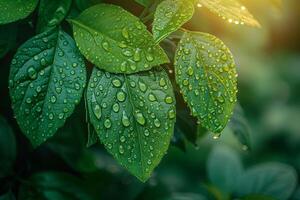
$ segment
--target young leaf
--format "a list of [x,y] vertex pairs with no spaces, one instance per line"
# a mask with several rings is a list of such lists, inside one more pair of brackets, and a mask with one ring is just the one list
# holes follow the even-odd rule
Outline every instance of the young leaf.
[[190,0],[165,0],[159,4],[155,12],[153,25],[152,30],[155,41],[158,43],[165,38],[171,33],[175,31],[180,27],[192,17],[194,12],[194,6]]
[[175,60],[176,81],[179,85],[184,98],[191,110],[193,115],[197,117],[200,121],[202,126],[212,132],[219,133],[223,130],[232,114],[233,109],[236,101],[237,85],[237,77],[234,60],[229,50],[221,40],[209,34],[193,32],[186,32],[183,36],[176,51]]
[[240,24],[244,24],[255,27],[260,27],[260,26],[259,22],[255,19],[245,6],[241,5],[238,0],[199,0],[199,5],[202,5],[206,7],[212,12],[218,15],[229,22],[229,23]]
[[43,32],[56,26],[60,24],[60,23],[66,16],[70,8],[72,1],[73,0],[41,0],[40,3],[39,8],[37,28],[38,32]]
[[24,18],[28,16],[35,8],[37,6],[38,0],[1,0],[0,3],[0,25],[10,23]]
[[270,196],[275,198],[279,200],[287,200],[291,195],[295,189],[297,185],[297,174],[295,170],[291,167],[287,165],[278,163],[267,163],[260,165],[256,166],[246,171],[239,180],[235,191],[239,197],[246,195],[253,194],[258,194]]
[[46,141],[50,137],[54,135],[58,128],[62,126],[67,118],[71,115],[77,103],[79,103],[86,81],[86,74],[85,65],[82,57],[76,47],[75,43],[69,35],[62,31],[57,29],[53,29],[45,32],[34,37],[23,44],[18,50],[12,61],[9,82],[10,94],[12,101],[12,106],[18,123],[25,134],[30,140],[33,145],[37,146]]
[[120,7],[114,5],[104,4],[99,4],[86,10],[76,19],[71,21],[74,28],[74,36],[78,46],[84,56],[98,67],[107,71],[117,73],[125,73],[129,74],[135,72],[148,70],[154,66],[156,66],[168,62],[167,56],[161,48],[157,45],[155,43],[152,36],[147,30],[146,26],[139,21],[139,19]]
[[173,132],[176,114],[175,107],[175,100],[171,84],[165,71],[160,68],[137,74],[128,75],[120,74],[113,74],[94,68],[89,84],[87,93],[89,114],[91,121],[101,141],[109,152],[114,156],[117,161],[142,181],[146,181],[155,167],[157,166],[168,148]]
[[212,184],[216,186],[221,190],[227,194],[231,194],[233,191],[235,187],[236,182],[237,182],[239,177],[242,175],[243,169],[242,164],[239,158],[235,152],[229,148],[225,146],[216,146],[212,151],[209,157],[207,164],[207,170],[209,178]]
[[12,168],[14,164],[16,156],[16,145],[15,136],[12,131],[10,127],[2,116],[0,116],[0,179],[7,176],[8,175],[12,172]]

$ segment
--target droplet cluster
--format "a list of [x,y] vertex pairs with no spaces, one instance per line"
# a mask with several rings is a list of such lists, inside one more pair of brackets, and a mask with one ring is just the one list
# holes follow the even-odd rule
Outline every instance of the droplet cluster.
[[180,87],[184,98],[191,109],[192,115],[197,116],[200,123],[210,131],[218,133],[222,131],[231,117],[234,106],[236,102],[237,84],[237,75],[233,58],[228,48],[224,45],[222,41],[211,35],[203,33],[185,33],[181,40],[178,48],[176,52],[175,64],[176,74],[176,80]]
[[108,73],[98,69],[94,68],[88,87],[87,96],[90,119],[101,141],[112,155],[124,166],[130,171],[144,181],[149,176],[152,170],[158,163],[167,150],[173,131],[176,116],[175,105],[175,100],[170,81],[166,73],[161,68],[146,72],[129,75]]
[[54,134],[64,123],[67,117],[73,112],[75,105],[79,103],[86,81],[86,76],[85,65],[82,57],[76,47],[74,42],[70,36],[63,32],[56,29],[40,34],[27,41],[18,50],[12,61],[9,82],[10,94],[12,101],[12,106],[18,122],[22,130],[35,146],[39,145]]

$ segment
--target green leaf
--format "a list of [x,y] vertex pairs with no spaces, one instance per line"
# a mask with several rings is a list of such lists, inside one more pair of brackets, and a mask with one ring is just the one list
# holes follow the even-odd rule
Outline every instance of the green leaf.
[[247,119],[245,118],[243,110],[239,103],[235,106],[234,113],[229,124],[234,134],[238,140],[243,146],[243,149],[246,150],[251,149],[250,138],[250,128]]
[[173,132],[176,114],[175,109],[175,99],[170,81],[165,71],[161,68],[137,74],[128,75],[120,74],[111,74],[95,68],[90,79],[87,93],[89,114],[91,121],[101,141],[109,152],[114,156],[117,161],[142,181],[146,181],[155,167],[157,166],[168,148]]
[[8,52],[10,50],[14,47],[16,42],[17,30],[18,30],[16,24],[6,24],[8,25],[4,25],[0,26],[0,58],[4,57]]
[[197,117],[203,127],[215,133],[219,133],[223,130],[231,116],[236,101],[237,85],[237,75],[233,58],[229,50],[221,40],[209,34],[194,32],[186,32],[182,37],[176,52],[175,59],[175,63],[176,81],[179,85],[184,98],[191,110],[193,115]]
[[[84,181],[74,176],[65,173],[59,172],[41,172],[33,175],[20,187],[19,194],[19,199],[26,200],[36,199],[57,200],[88,200],[93,199],[89,194],[89,190],[85,186]],[[26,184],[28,182],[31,184]]]
[[155,0],[135,0],[135,2],[136,2],[145,7],[146,7],[150,6],[153,2]]
[[165,0],[159,4],[155,12],[153,25],[152,30],[155,41],[158,43],[165,38],[171,33],[175,31],[179,28],[190,19],[193,15],[194,11],[194,7],[191,1],[189,0]]
[[242,200],[278,200],[276,199],[268,196],[262,195],[249,195],[245,196],[239,199]]
[[75,45],[75,43],[71,37],[61,30],[54,29],[38,35],[27,41],[18,50],[12,61],[9,82],[10,94],[12,101],[13,109],[18,123],[25,134],[30,140],[33,146],[37,146],[44,142],[49,138],[54,135],[57,129],[64,125],[66,119],[72,114],[76,104],[78,104],[82,95],[86,82],[86,74],[85,65],[82,57]]
[[79,10],[82,11],[92,6],[103,2],[105,0],[75,0],[76,5]]
[[41,0],[40,2],[39,9],[37,27],[38,32],[43,32],[52,28],[53,28],[61,23],[61,22],[66,16],[67,15],[71,5],[72,1],[73,0]]
[[0,25],[9,23],[25,18],[32,12],[33,12],[38,3],[38,0],[1,0],[0,3]]
[[233,191],[237,182],[239,177],[242,175],[243,169],[242,164],[237,154],[231,149],[225,146],[216,146],[212,151],[209,156],[207,163],[207,170],[209,179],[213,185],[217,186],[222,191],[227,194],[231,194]]
[[243,25],[243,24],[255,27],[260,27],[260,26],[259,22],[255,19],[245,6],[244,6],[237,0],[199,0],[199,6],[202,5],[206,7],[211,11],[230,23],[239,24]]
[[5,194],[0,196],[0,200],[15,200],[16,199],[14,195],[10,190],[9,192],[8,192]]
[[10,127],[7,123],[5,119],[0,115],[0,179],[7,176],[12,172],[12,168],[14,164],[16,157],[16,144],[15,137]]
[[153,67],[168,62],[167,56],[161,48],[157,45],[155,43],[152,36],[147,30],[146,26],[139,21],[139,19],[120,7],[114,5],[104,4],[99,4],[86,10],[75,20],[71,20],[74,30],[74,36],[78,46],[84,56],[98,67],[107,71],[117,73],[131,73],[148,70]]
[[295,170],[291,167],[287,165],[279,163],[268,163],[256,166],[246,171],[239,180],[235,192],[239,197],[246,195],[253,194],[257,194],[266,195],[274,198],[280,200],[287,200],[291,195],[295,189],[297,185],[297,174]]

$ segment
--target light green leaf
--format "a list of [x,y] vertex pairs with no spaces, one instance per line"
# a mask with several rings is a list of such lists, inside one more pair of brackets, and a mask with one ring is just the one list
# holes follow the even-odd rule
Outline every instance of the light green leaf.
[[236,194],[241,197],[245,195],[253,194],[257,194],[266,195],[274,198],[280,200],[287,200],[291,196],[297,185],[297,174],[295,170],[291,167],[287,165],[279,163],[265,163],[267,164],[258,165],[246,171],[239,180],[235,191]]
[[104,4],[99,4],[86,10],[75,20],[71,20],[74,30],[74,36],[80,50],[84,56],[98,67],[107,71],[117,73],[131,73],[148,70],[153,67],[168,62],[167,56],[161,48],[157,45],[155,43],[152,36],[147,30],[146,26],[139,21],[139,19],[120,7],[114,5]]
[[0,0],[0,25],[10,23],[27,17],[30,13],[34,11],[35,7],[37,6],[38,0]]
[[259,22],[255,19],[245,6],[244,6],[237,0],[199,0],[199,6],[202,5],[206,7],[212,12],[218,15],[230,23],[239,24],[243,24],[255,27],[260,27],[260,26]]
[[[94,199],[89,193],[88,187],[87,189],[84,181],[78,178],[69,174],[60,172],[53,172],[49,171],[47,172],[43,172],[37,173],[33,175],[20,187],[19,194],[19,199],[26,200],[36,199],[57,200],[90,200]],[[29,182],[31,184],[25,184]]]
[[207,166],[207,170],[209,179],[213,185],[217,186],[218,188],[226,194],[231,194],[233,191],[235,187],[239,177],[242,175],[243,169],[242,164],[237,154],[231,149],[225,146],[216,146],[212,151],[208,159]]
[[57,129],[64,125],[66,119],[72,114],[76,104],[78,104],[82,95],[86,82],[86,74],[85,65],[82,57],[75,45],[75,43],[71,37],[61,30],[54,29],[38,35],[29,40],[19,48],[12,61],[9,82],[10,94],[12,101],[13,109],[18,123],[25,134],[30,140],[33,145],[37,146],[44,142],[49,138],[54,135]]
[[41,0],[40,2],[39,9],[37,27],[38,32],[43,32],[52,28],[53,28],[61,23],[61,22],[66,16],[67,15],[71,5],[72,1],[73,0]]
[[16,156],[16,145],[15,136],[12,131],[12,130],[4,118],[0,115],[0,179],[9,175],[12,171]]
[[236,102],[237,84],[237,75],[233,58],[229,50],[221,40],[209,34],[193,32],[186,32],[183,36],[176,51],[175,60],[176,81],[179,85],[184,98],[191,110],[193,115],[197,117],[203,127],[215,133],[219,133],[223,130],[231,116]]
[[168,148],[173,132],[176,114],[175,111],[175,99],[170,81],[165,71],[160,68],[137,74],[128,75],[120,74],[111,74],[95,68],[90,79],[87,93],[89,114],[91,121],[101,141],[109,152],[114,156],[117,161],[142,181],[146,181],[150,176],[152,171],[159,163]]
[[155,0],[135,0],[135,2],[136,2],[145,7],[146,7],[150,6],[153,2]]
[[179,28],[193,16],[194,10],[194,6],[190,0],[165,0],[159,4],[155,12],[153,25],[152,30],[154,38],[157,43],[164,39],[165,38],[171,33],[175,31]]

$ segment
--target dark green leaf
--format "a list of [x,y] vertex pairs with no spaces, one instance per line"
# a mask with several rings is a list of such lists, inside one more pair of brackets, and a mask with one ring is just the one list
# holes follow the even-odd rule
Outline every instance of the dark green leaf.
[[237,138],[239,142],[243,145],[243,149],[248,150],[246,149],[251,149],[250,138],[250,127],[249,127],[247,119],[245,118],[243,110],[239,103],[235,106],[234,113],[229,124],[234,134]]
[[37,6],[38,0],[1,0],[0,3],[0,25],[10,23],[24,18],[28,16],[35,8]]
[[12,172],[12,168],[16,157],[16,144],[15,137],[10,127],[2,116],[0,116],[0,178],[2,178],[8,175]]
[[207,170],[209,179],[213,185],[217,186],[218,188],[226,194],[230,194],[234,189],[238,180],[238,178],[242,175],[243,169],[241,162],[239,158],[235,152],[231,149],[225,146],[216,146],[212,151],[207,162]]
[[92,6],[103,2],[105,0],[75,0],[76,5],[79,10],[82,11]]
[[199,4],[204,6],[208,8],[211,11],[230,23],[239,24],[245,24],[250,26],[259,27],[260,27],[260,25],[252,15],[247,9],[247,8],[240,3],[239,0],[199,0]]
[[61,23],[61,22],[66,16],[70,8],[72,1],[73,0],[41,0],[40,3],[39,8],[38,19],[37,28],[38,32],[43,32],[46,30],[53,28]]
[[150,176],[152,171],[159,163],[168,148],[173,132],[176,114],[175,109],[175,100],[171,84],[165,71],[161,68],[150,71],[137,74],[128,75],[120,74],[111,74],[95,68],[90,80],[87,93],[89,114],[91,121],[101,141],[109,152],[114,156],[117,161],[142,181],[146,181]]
[[8,192],[5,194],[0,196],[0,200],[15,200],[16,199],[13,193],[12,192]]
[[154,38],[157,43],[164,39],[165,38],[171,33],[175,31],[179,28],[190,19],[193,15],[194,11],[194,7],[191,1],[189,0],[164,0],[164,1],[160,3],[157,7],[155,12],[153,25],[152,30]]
[[280,200],[287,200],[291,195],[295,189],[297,184],[297,174],[295,170],[291,167],[287,165],[278,163],[268,163],[266,164],[258,165],[246,171],[239,180],[235,191],[239,196],[242,196],[252,194],[260,194],[270,196]]
[[98,67],[110,72],[121,73],[130,73],[148,70],[155,66],[168,62],[167,56],[161,48],[160,46],[156,45],[151,35],[147,30],[146,26],[141,23],[139,19],[120,7],[114,5],[104,4],[99,4],[86,10],[75,20],[71,20],[74,30],[74,36],[78,46],[84,56]]
[[74,42],[71,37],[64,32],[56,29],[54,29],[36,36],[29,40],[19,48],[12,62],[11,68],[9,85],[13,108],[18,123],[25,134],[30,140],[33,145],[37,146],[44,142],[50,137],[54,135],[58,128],[62,126],[67,118],[72,114],[76,104],[78,104],[82,95],[86,82],[86,74],[85,65],[82,57],[76,47]]
[[0,58],[4,57],[7,52],[12,49],[15,45],[17,33],[17,25],[15,24],[6,24],[8,25],[4,25],[0,26]]
[[237,75],[233,58],[229,50],[221,40],[209,34],[194,32],[186,32],[183,36],[176,51],[175,62],[176,81],[179,85],[184,98],[191,110],[193,115],[197,117],[202,126],[215,133],[219,133],[223,130],[230,118],[236,101],[237,85]]
[[245,196],[239,199],[242,200],[275,200],[277,199],[268,196],[260,195],[249,195]]
[[42,172],[32,175],[21,187],[19,193],[19,199],[26,200],[34,200],[38,199],[49,200],[86,200],[93,199],[89,194],[89,192],[85,185],[84,181],[74,176],[65,173],[57,172]]

